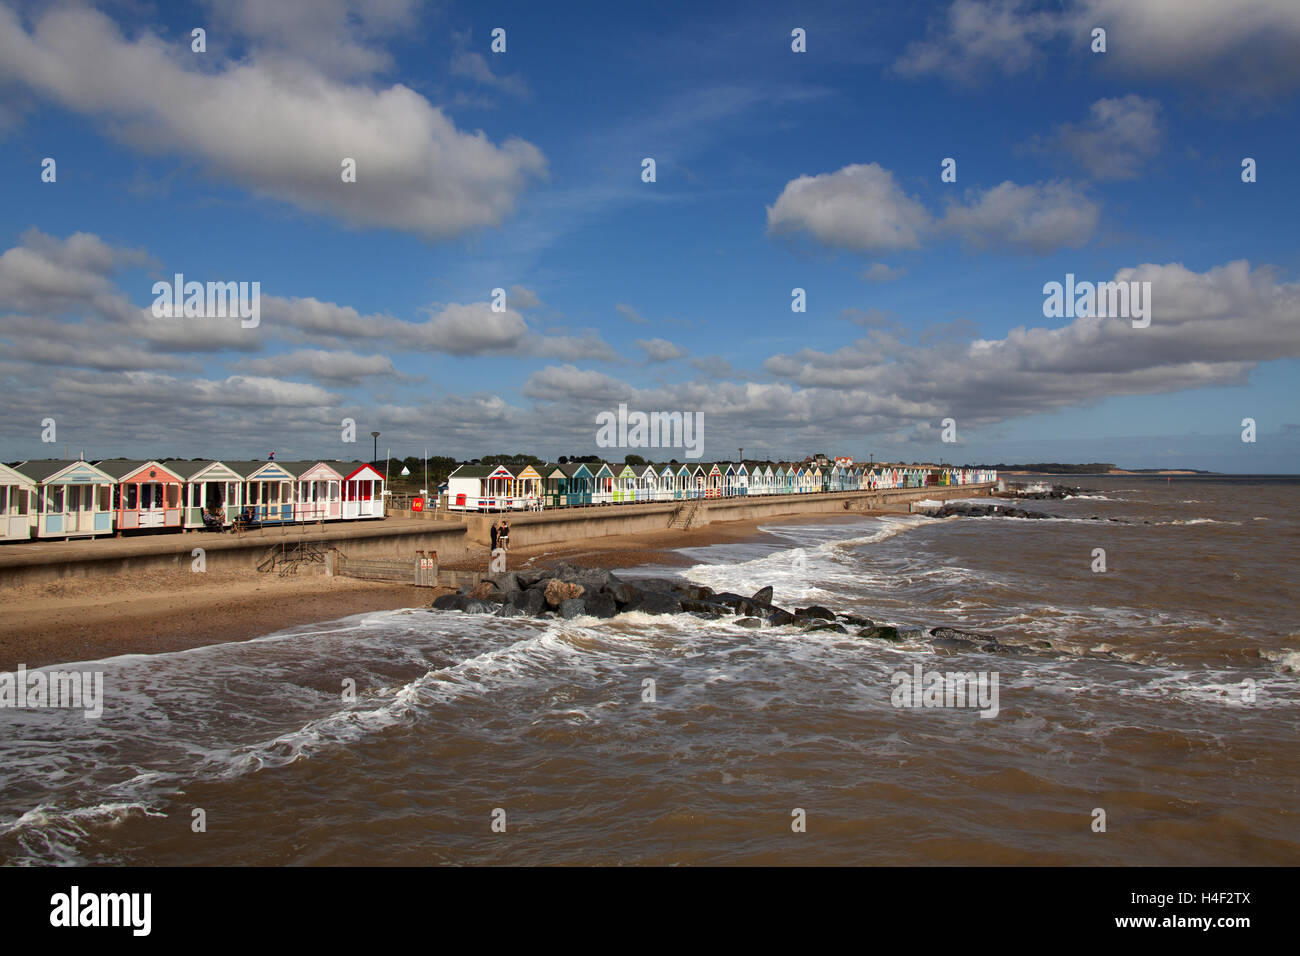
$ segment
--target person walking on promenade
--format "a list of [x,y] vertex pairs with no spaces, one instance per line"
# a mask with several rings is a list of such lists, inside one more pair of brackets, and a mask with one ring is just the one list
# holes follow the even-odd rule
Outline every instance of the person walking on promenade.
[[499,535],[499,540],[502,548],[508,550],[509,534],[509,524],[508,520],[503,520],[501,524],[501,529]]
[[494,522],[491,528],[491,551],[496,552],[499,536],[499,529],[498,524]]

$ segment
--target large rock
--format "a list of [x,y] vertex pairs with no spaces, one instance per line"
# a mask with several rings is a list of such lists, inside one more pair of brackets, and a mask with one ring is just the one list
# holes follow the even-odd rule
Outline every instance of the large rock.
[[897,628],[890,626],[873,626],[858,631],[859,637],[897,642],[901,640],[899,633]]
[[774,590],[772,586],[767,586],[762,588],[753,595],[751,600],[764,604],[771,604],[774,596]]
[[539,615],[547,606],[542,592],[538,590],[527,590],[525,591],[514,591],[507,595],[507,600],[510,605],[530,615]]
[[803,629],[809,632],[822,631],[830,631],[843,634],[849,634],[848,630],[841,624],[834,622],[824,622],[807,626]]
[[537,568],[522,568],[513,572],[519,589],[527,589],[551,577],[551,572],[545,569]]
[[732,622],[739,626],[749,628],[758,628],[762,627],[764,622],[760,618],[754,617],[742,617]]
[[516,590],[520,590],[521,586],[519,582],[517,573],[512,571],[508,571],[497,574],[488,576],[485,580],[494,583],[498,590],[507,594]]
[[613,583],[608,590],[621,609],[627,609],[636,605],[642,597],[642,590],[635,585],[620,580]]
[[713,589],[709,587],[684,582],[676,586],[676,590],[686,598],[698,601],[704,601],[712,599],[715,595]]
[[795,617],[801,619],[818,619],[830,621],[835,621],[835,614],[827,608],[816,605],[803,608],[797,608],[794,613]]
[[871,627],[875,626],[875,622],[871,619],[852,614],[839,614],[838,619],[843,622],[850,625],[860,627]]
[[579,598],[572,598],[561,603],[558,609],[558,613],[561,618],[568,619],[572,619],[581,616],[586,613],[586,608],[583,600]]
[[500,593],[495,583],[485,580],[472,588],[469,593],[469,597],[480,600],[486,600],[496,594]]
[[682,611],[714,618],[725,616],[733,613],[730,608],[707,601],[685,598],[680,601],[680,606]]
[[612,618],[619,612],[614,597],[608,592],[600,591],[586,594],[583,599],[587,614],[599,618]]
[[630,605],[623,610],[633,610],[648,614],[677,614],[683,612],[682,600],[673,594],[654,591],[642,592],[640,600],[634,605]]
[[531,616],[529,612],[513,604],[508,602],[501,605],[495,612],[495,616],[505,618],[519,618]]
[[430,607],[440,610],[463,610],[464,595],[456,593],[438,596],[431,604]]
[[549,607],[558,608],[564,601],[582,598],[586,589],[582,585],[552,578],[546,585],[543,593],[545,602]]

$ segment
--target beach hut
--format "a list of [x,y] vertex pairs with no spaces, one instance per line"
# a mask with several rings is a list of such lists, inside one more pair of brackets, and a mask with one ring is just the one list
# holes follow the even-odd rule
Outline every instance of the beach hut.
[[672,500],[676,497],[677,477],[676,466],[670,463],[663,466],[658,476],[655,500]]
[[0,464],[0,541],[28,540],[36,523],[36,510],[35,506],[36,486],[34,481],[10,467]]
[[35,536],[42,538],[59,538],[84,537],[112,533],[113,526],[112,490],[117,480],[87,461],[61,460],[34,460],[20,463],[13,468],[36,486],[37,495]]
[[245,474],[245,490],[244,505],[240,512],[246,513],[252,521],[261,524],[291,523],[294,518],[294,487],[297,477],[295,471],[288,470],[287,463],[268,461],[264,462],[239,462],[229,463],[234,470]]
[[613,502],[618,504],[635,502],[636,494],[637,470],[625,462],[620,465],[616,463],[612,467],[614,478],[612,497]]
[[298,521],[315,521],[338,520],[342,518],[342,491],[343,473],[327,462],[313,461],[283,463],[285,468],[295,475],[294,519]]
[[591,506],[594,501],[596,476],[587,463],[577,462],[570,462],[559,467],[568,478],[566,495],[568,507]]
[[676,481],[674,491],[674,500],[693,497],[694,481],[694,469],[688,464],[684,463],[676,467]]
[[657,497],[658,487],[658,467],[651,463],[637,467],[636,499],[638,503],[655,501]]
[[206,528],[202,515],[205,510],[213,515],[219,515],[222,525],[229,526],[237,516],[241,507],[244,477],[222,462],[211,460],[166,460],[161,465],[182,479],[182,528],[189,530]]
[[97,467],[114,479],[112,506],[117,531],[150,530],[182,527],[181,490],[184,482],[181,476],[164,467],[160,462],[122,459],[111,459],[98,462]]
[[613,500],[615,473],[610,463],[600,462],[598,468],[593,469],[594,483],[594,489],[591,503],[597,505],[612,504]]
[[540,510],[542,501],[542,474],[531,465],[527,465],[517,471],[515,476],[514,495],[515,500],[514,507],[520,507],[526,510]]
[[[488,495],[486,484],[488,477],[495,470],[493,466],[463,464],[453,470],[448,479],[448,507],[452,510],[486,510]],[[347,499],[347,490],[345,485],[345,503]]]
[[384,505],[383,498],[385,487],[384,477],[371,465],[363,464],[344,476],[343,481],[343,519],[384,518]]
[[563,495],[561,488],[567,479],[557,463],[547,463],[537,469],[542,477],[541,486],[542,490],[541,497],[543,508],[556,508],[564,506]]

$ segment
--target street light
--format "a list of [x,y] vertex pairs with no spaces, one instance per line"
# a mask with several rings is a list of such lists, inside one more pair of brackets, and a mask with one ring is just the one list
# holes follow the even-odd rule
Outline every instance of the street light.
[[372,458],[372,462],[377,461],[377,440],[381,433],[378,431],[372,431],[371,434],[374,441],[374,453]]

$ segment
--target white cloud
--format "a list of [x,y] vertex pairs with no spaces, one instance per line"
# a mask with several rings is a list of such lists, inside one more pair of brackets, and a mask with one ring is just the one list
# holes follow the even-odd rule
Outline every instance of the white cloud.
[[1065,123],[1058,126],[1048,138],[1034,142],[1036,151],[1048,153],[1067,152],[1096,179],[1129,179],[1138,175],[1142,166],[1159,152],[1163,131],[1159,116],[1160,107],[1157,101],[1130,94],[1123,97],[1100,99],[1091,105],[1088,118],[1080,124]]
[[1255,364],[1272,359],[1300,357],[1300,283],[1279,283],[1269,268],[1252,269],[1246,261],[1234,261],[1198,274],[1177,263],[1120,269],[1116,281],[1151,281],[1151,327],[1136,330],[1127,319],[1080,318],[1060,327],[1017,327],[1001,339],[962,343],[947,335],[940,344],[916,346],[876,329],[856,342],[830,353],[806,349],[792,355],[774,355],[764,364],[769,373],[807,389],[844,389],[858,396],[891,397],[934,415],[950,414],[974,423],[998,421],[1055,408],[1090,404],[1112,396],[1162,393],[1200,387],[1243,383]]
[[[92,8],[59,7],[40,15],[29,33],[12,10],[0,6],[0,80],[15,79],[66,108],[102,120],[109,131],[135,149],[178,153],[197,158],[213,175],[258,194],[357,225],[394,228],[437,241],[501,222],[513,212],[517,196],[531,177],[546,175],[546,161],[536,146],[514,137],[496,146],[481,132],[463,133],[436,107],[405,85],[381,89],[331,78],[299,59],[277,59],[268,55],[216,64],[202,73],[188,52],[178,58],[175,46],[146,31],[128,41],[110,19]],[[346,156],[357,162],[357,182],[341,182],[341,162]]]
[[[873,163],[847,166],[833,173],[800,177],[787,183],[775,205],[768,207],[768,233],[779,234],[805,231],[825,246],[872,251],[918,247],[922,240],[936,234],[951,234],[976,247],[1000,245],[1038,252],[1081,245],[1093,236],[1100,208],[1077,189],[1062,181],[1022,186],[1008,181],[992,188],[967,190],[964,201],[950,201],[943,217],[936,219],[916,198],[906,196],[895,183],[892,173]],[[872,267],[865,276],[879,281],[893,273]]]
[[[926,39],[910,44],[894,65],[903,76],[937,74],[963,83],[991,74],[1015,76],[1056,56],[1105,56],[1107,70],[1154,79],[1179,79],[1222,90],[1263,94],[1289,90],[1300,84],[1300,59],[1294,55],[1300,44],[1300,4],[1285,0],[1067,0],[1056,8],[1045,8],[1028,0],[956,0],[930,24]],[[1107,30],[1107,53],[1091,54],[1091,29],[1100,26]]]
[[231,364],[231,369],[263,376],[281,376],[302,375],[339,384],[356,384],[371,376],[395,376],[396,370],[390,357],[381,354],[364,355],[342,350],[335,351],[303,349],[279,355],[241,360]]
[[643,317],[632,307],[622,303],[617,303],[614,308],[628,321],[633,324],[650,324],[649,320]]
[[965,203],[951,203],[939,225],[940,229],[956,235],[975,247],[1003,245],[1043,253],[1062,247],[1077,248],[1086,243],[1096,229],[1100,208],[1076,188],[1061,182],[1023,186],[1007,181],[989,189],[967,191]]
[[861,277],[867,281],[883,283],[897,280],[907,273],[904,267],[891,267],[884,263],[876,262],[861,273]]
[[928,228],[930,215],[919,201],[906,195],[896,183],[891,172],[874,163],[849,165],[835,172],[813,176],[804,175],[788,182],[775,203],[767,208],[767,230],[770,235],[783,235],[806,231],[825,245],[860,250],[883,251],[918,248],[921,234]]
[[638,339],[635,344],[645,352],[649,362],[664,362],[682,358],[688,355],[686,351],[672,342],[659,338],[651,339]]

